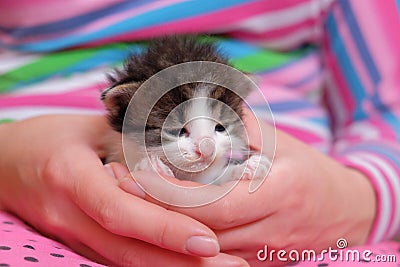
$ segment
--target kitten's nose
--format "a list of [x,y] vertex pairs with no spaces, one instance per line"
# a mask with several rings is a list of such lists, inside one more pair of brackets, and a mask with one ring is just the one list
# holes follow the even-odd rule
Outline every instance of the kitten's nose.
[[198,143],[197,147],[196,152],[198,155],[198,156],[206,159],[211,157],[214,153],[215,149],[215,143],[213,139],[208,137],[204,138],[202,138]]

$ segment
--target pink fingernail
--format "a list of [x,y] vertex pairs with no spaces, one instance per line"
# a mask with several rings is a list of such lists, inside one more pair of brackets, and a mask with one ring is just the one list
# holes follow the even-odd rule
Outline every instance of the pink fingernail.
[[220,249],[218,242],[213,238],[205,236],[191,236],[186,242],[186,249],[191,253],[199,256],[206,257],[210,257],[215,256],[219,253]]
[[135,182],[133,178],[129,175],[129,176],[123,178],[119,180],[119,187],[125,191],[126,192],[132,194],[141,198],[145,198],[146,195],[143,189]]
[[109,164],[105,164],[104,166],[106,170],[111,176],[115,178],[115,175],[112,168]]

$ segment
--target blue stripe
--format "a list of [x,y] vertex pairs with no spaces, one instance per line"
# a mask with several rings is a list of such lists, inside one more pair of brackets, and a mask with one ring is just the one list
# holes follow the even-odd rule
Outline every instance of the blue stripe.
[[348,55],[342,40],[338,32],[337,25],[331,13],[327,20],[327,28],[329,37],[331,41],[332,49],[335,54],[337,59],[339,63],[343,74],[345,78],[348,83],[348,87],[351,92],[356,103],[355,111],[353,113],[353,118],[358,121],[367,117],[365,113],[362,109],[361,103],[366,97],[365,91],[351,62]]
[[399,14],[400,12],[400,0],[397,0],[396,2],[398,10]]
[[330,122],[329,120],[326,116],[322,116],[320,117],[315,117],[307,118],[307,120],[308,120],[315,123],[316,124],[320,125],[324,125],[328,127],[330,125],[329,122]]
[[351,33],[359,52],[360,52],[361,56],[364,61],[364,64],[375,85],[378,84],[381,79],[379,72],[374,62],[370,53],[367,45],[364,39],[359,26],[355,17],[351,6],[348,0],[340,0],[339,4],[345,16],[344,17],[346,21],[348,27]]
[[[132,17],[103,29],[92,33],[86,33],[79,35],[61,36],[53,40],[41,41],[34,43],[28,43],[15,46],[12,47],[13,49],[37,52],[43,52],[61,49],[87,42],[109,37],[128,32],[130,32],[152,26],[165,23],[172,21],[176,21],[191,17],[197,16],[204,13],[210,13],[210,12],[249,2],[252,1],[247,0],[215,1],[211,0],[207,1],[192,1],[179,3]],[[10,48],[8,46],[0,43],[0,47]]]
[[76,64],[58,72],[57,71],[57,75],[68,75],[79,72],[89,71],[102,66],[108,66],[123,62],[129,54],[135,53],[139,53],[143,51],[143,47],[139,47],[137,44],[133,46],[129,47],[125,50],[117,49],[108,49],[97,53],[91,57],[81,61]]
[[234,40],[219,40],[214,44],[216,44],[218,48],[223,54],[232,59],[245,57],[259,52],[264,50],[254,45],[252,45],[248,43],[243,42]]
[[136,1],[127,1],[114,4],[89,13],[58,21],[51,22],[50,24],[46,24],[29,27],[12,28],[0,27],[0,31],[1,30],[15,38],[28,37],[47,34],[58,33],[65,31],[71,31],[77,28],[79,28],[88,23],[110,15],[111,14],[117,13],[142,6],[143,5],[152,2],[151,0],[138,0]]
[[315,108],[316,107],[308,102],[299,100],[300,101],[287,101],[281,102],[269,103],[270,107],[273,112],[285,112],[296,111],[300,110],[305,109]]

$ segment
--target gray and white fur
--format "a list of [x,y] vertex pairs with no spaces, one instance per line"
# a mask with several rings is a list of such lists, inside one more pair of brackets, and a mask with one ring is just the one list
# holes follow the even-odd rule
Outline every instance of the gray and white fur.
[[[266,175],[269,162],[265,156],[250,154],[246,134],[241,120],[243,116],[243,99],[234,92],[221,86],[205,82],[197,82],[182,85],[172,89],[165,94],[156,102],[148,116],[145,127],[145,145],[150,157],[145,156],[144,151],[143,145],[134,142],[129,145],[131,149],[125,149],[125,153],[133,153],[134,165],[133,170],[155,170],[164,175],[174,176],[179,179],[195,181],[201,183],[221,183],[246,177]],[[107,161],[118,161],[126,165],[121,143],[121,135],[125,116],[131,99],[140,86],[153,75],[162,70],[180,63],[196,61],[208,61],[228,65],[228,61],[210,42],[199,42],[196,38],[186,37],[168,36],[151,41],[146,51],[141,54],[129,56],[122,70],[117,71],[109,78],[111,86],[103,92],[101,98],[108,112],[108,119],[113,131],[107,141],[108,153]],[[143,129],[143,125],[135,125],[137,119],[125,120],[125,126],[131,130],[127,134],[135,141],[135,135],[143,134],[134,129]],[[242,85],[241,93],[245,95],[250,93],[252,84]],[[142,107],[138,106],[134,108],[139,112]],[[140,112],[131,116],[141,116]],[[216,73],[212,75],[225,75]],[[168,123],[165,123],[169,115]]]

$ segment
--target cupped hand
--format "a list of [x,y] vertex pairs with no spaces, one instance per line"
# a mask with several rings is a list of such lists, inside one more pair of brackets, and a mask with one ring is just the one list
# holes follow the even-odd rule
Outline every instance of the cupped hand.
[[[229,254],[239,256],[245,259],[253,266],[280,266],[288,263],[290,250],[296,250],[300,254],[307,249],[313,249],[316,253],[327,248],[337,249],[336,242],[342,238],[346,239],[349,246],[361,244],[366,241],[375,216],[376,202],[374,191],[368,180],[358,171],[343,166],[334,160],[320,153],[281,131],[276,131],[276,152],[270,173],[262,185],[254,193],[249,193],[249,181],[243,180],[238,183],[231,192],[222,198],[210,204],[194,208],[169,207],[169,209],[185,214],[202,222],[214,230],[217,234],[222,251]],[[267,151],[272,148],[267,139],[275,132],[270,126],[261,123],[261,136],[254,116],[247,114],[245,123],[248,130],[253,149]],[[209,187],[213,195],[218,189],[223,193],[231,184]],[[276,252],[282,249],[286,252],[278,257]],[[182,181],[178,181],[174,183],[184,185],[189,183]],[[292,253],[292,259],[301,259]],[[173,198],[186,197],[183,195],[178,195]],[[133,175],[143,175],[141,172]]]
[[171,266],[247,266],[243,260],[219,252],[219,248],[215,235],[208,227],[185,215],[161,207],[144,200],[144,193],[133,183],[129,188],[134,195],[126,193],[117,185],[121,182],[112,176],[122,177],[127,173],[121,166],[114,164],[104,167],[101,160],[104,155],[102,144],[108,127],[105,119],[101,116],[62,115],[39,117],[9,124],[0,125],[0,146],[2,150],[0,161],[0,207],[17,215],[45,234],[65,243],[80,253],[101,263],[122,266],[163,266],[167,263]]

